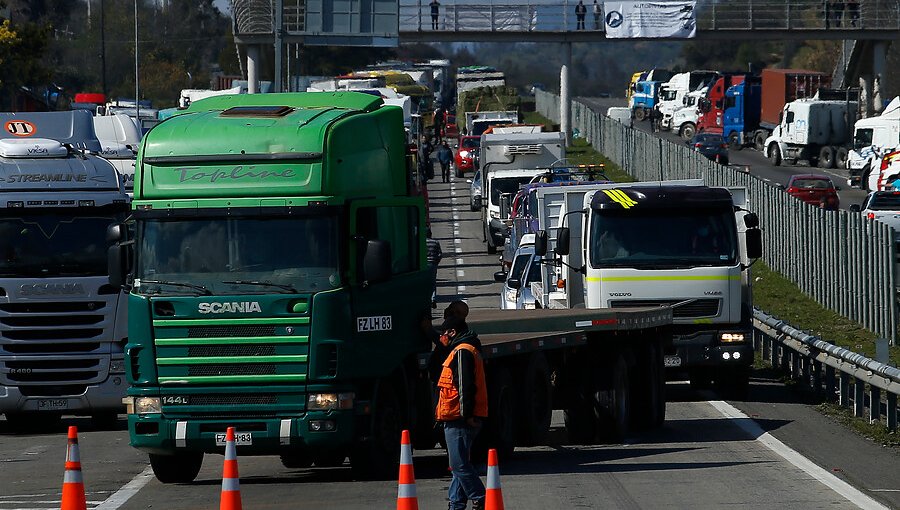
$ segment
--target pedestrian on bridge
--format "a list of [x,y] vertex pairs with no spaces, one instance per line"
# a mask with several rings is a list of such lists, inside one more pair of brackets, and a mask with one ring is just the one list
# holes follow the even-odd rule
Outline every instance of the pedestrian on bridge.
[[583,0],[579,0],[578,4],[576,5],[575,10],[577,22],[577,30],[585,30],[585,18],[587,10],[586,6],[583,4]]
[[438,30],[439,9],[440,5],[439,0],[432,0],[429,5],[431,7],[432,29],[434,30]]
[[600,22],[602,18],[602,9],[600,5],[597,0],[594,0],[593,6],[594,26],[594,30],[600,30]]
[[847,12],[849,21],[851,26],[856,27],[858,26],[860,18],[860,4],[859,0],[847,0],[846,3]]

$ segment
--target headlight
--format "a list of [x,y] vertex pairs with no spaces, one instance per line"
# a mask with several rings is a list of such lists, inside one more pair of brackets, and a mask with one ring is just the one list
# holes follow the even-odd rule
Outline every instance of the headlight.
[[157,397],[135,397],[134,402],[134,410],[135,414],[139,414],[161,413],[161,408],[160,399]]
[[489,211],[490,218],[493,219],[500,219],[500,213],[497,211]]
[[511,302],[515,302],[517,298],[517,290],[515,289],[507,289],[505,292],[505,298],[508,303]]
[[720,341],[723,343],[743,343],[745,340],[745,335],[742,333],[722,333],[720,336]]
[[465,150],[461,150],[458,154],[459,154],[460,158],[465,158],[469,156],[469,151]]
[[109,372],[111,374],[123,374],[125,371],[125,365],[124,360],[120,359],[110,359]]
[[307,410],[312,411],[324,411],[340,409],[352,409],[353,405],[354,393],[323,393],[321,394],[312,394],[308,395],[307,406]]

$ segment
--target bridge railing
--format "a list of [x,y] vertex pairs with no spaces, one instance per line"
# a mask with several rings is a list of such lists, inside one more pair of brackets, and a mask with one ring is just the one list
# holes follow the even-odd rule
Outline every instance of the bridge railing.
[[[577,0],[525,0],[518,2],[507,0],[442,0],[435,19],[432,18],[432,9],[428,0],[400,0],[400,32],[433,31],[466,32],[471,31],[493,32],[504,31],[535,32],[603,31],[605,12],[595,17],[592,0],[584,0],[587,11],[583,24],[579,25],[575,11]],[[836,2],[821,0],[726,0],[697,5],[697,30],[715,31],[720,30],[814,30],[833,29],[900,30],[900,0],[864,0],[854,9],[851,2],[844,2],[844,9],[825,9],[824,5]]]
[[852,409],[855,416],[868,418],[869,423],[882,423],[891,431],[896,431],[898,422],[897,398],[900,393],[900,370],[831,344],[797,329],[782,321],[759,310],[754,310],[754,344],[764,359],[796,381],[831,400],[836,398],[839,405]]
[[[782,274],[818,303],[858,323],[895,344],[898,321],[896,290],[898,282],[895,271],[898,251],[892,230],[884,224],[847,211],[825,211],[790,197],[782,190],[737,168],[718,165],[683,144],[672,143],[640,130],[626,127],[576,101],[572,105],[571,126],[596,149],[640,181],[694,178],[702,178],[710,185],[744,187],[748,189],[752,210],[758,214],[763,231],[764,259],[771,268]],[[536,107],[538,112],[555,122],[559,122],[559,96],[543,91],[536,91]]]

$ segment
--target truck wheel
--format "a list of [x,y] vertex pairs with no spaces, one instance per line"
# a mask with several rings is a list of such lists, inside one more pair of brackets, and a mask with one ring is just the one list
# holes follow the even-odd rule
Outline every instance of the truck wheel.
[[782,158],[780,149],[777,144],[771,144],[768,149],[768,156],[771,162],[775,166],[780,166],[782,162]]
[[849,155],[848,153],[848,149],[844,147],[838,147],[835,151],[835,164],[837,168],[842,169],[846,169]]
[[728,141],[729,147],[734,150],[742,150],[742,145],[740,141],[740,138],[737,132],[732,132],[729,136]]
[[311,467],[313,460],[312,456],[307,452],[301,452],[299,453],[284,454],[280,456],[280,461],[285,468],[292,469],[303,469]]
[[516,433],[516,397],[518,393],[514,387],[512,377],[508,369],[501,367],[494,375],[488,385],[489,398],[488,409],[489,417],[483,425],[483,432],[476,437],[473,447],[473,458],[480,462],[486,462],[488,448],[497,448],[499,458],[508,458],[514,452]]
[[638,429],[653,429],[663,424],[665,417],[665,379],[662,354],[659,347],[651,342],[641,354],[648,369],[646,374],[636,370],[632,377],[632,385],[634,389],[634,411],[632,415],[632,424]]
[[368,439],[354,446],[351,456],[351,467],[354,477],[358,479],[388,479],[394,476],[399,468],[400,440],[402,429],[402,408],[397,395],[398,391],[390,381],[384,380],[379,385],[368,430],[362,432]]
[[753,141],[756,149],[761,152],[765,150],[765,141],[767,137],[765,133],[761,131],[757,131],[754,136],[754,140]]
[[173,455],[165,455],[149,454],[149,460],[155,476],[161,483],[190,483],[195,479],[201,468],[204,454],[201,452],[180,452]]
[[685,140],[689,140],[693,138],[696,133],[696,126],[692,123],[686,123],[681,126],[679,133],[680,137]]
[[741,400],[746,399],[749,389],[749,385],[750,371],[749,367],[744,366],[740,367],[729,367],[728,371],[722,370],[717,374],[716,387],[721,396],[730,399]]
[[545,443],[549,431],[552,415],[552,400],[550,376],[550,368],[545,356],[540,352],[535,352],[529,357],[522,386],[522,399],[519,406],[519,443],[525,446],[531,446]]
[[624,357],[619,356],[612,368],[612,374],[611,387],[600,392],[601,399],[606,405],[600,421],[600,434],[605,443],[621,443],[627,435],[631,418],[631,383],[629,378],[628,367]]
[[634,116],[635,120],[640,121],[638,122],[643,121],[647,117],[647,113],[645,109],[643,108],[635,108],[634,112]]
[[416,395],[415,399],[416,419],[412,432],[412,444],[414,449],[424,450],[433,448],[437,440],[437,431],[434,420],[434,407],[431,381],[426,377],[416,381],[416,385],[415,389]]
[[818,161],[818,167],[825,169],[829,169],[834,168],[835,162],[835,157],[834,148],[829,146],[822,146],[819,152]]
[[570,395],[564,414],[564,420],[566,432],[569,443],[585,445],[592,444],[596,441],[597,431],[597,419],[593,402],[593,398],[586,393],[587,388],[578,388],[575,393]]

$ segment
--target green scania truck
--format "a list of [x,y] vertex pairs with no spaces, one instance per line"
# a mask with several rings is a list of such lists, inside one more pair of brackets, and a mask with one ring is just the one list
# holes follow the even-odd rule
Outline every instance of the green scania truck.
[[[110,281],[128,290],[129,314],[125,369],[130,385],[126,400],[131,445],[148,453],[155,476],[162,482],[190,482],[197,476],[205,453],[223,453],[226,427],[235,426],[238,455],[278,455],[288,468],[342,464],[348,456],[356,476],[396,476],[401,429],[412,429],[415,443],[433,447],[431,389],[424,362],[432,346],[422,329],[422,317],[430,312],[431,278],[425,259],[425,203],[410,187],[410,167],[400,108],[384,105],[379,97],[357,92],[218,96],[193,102],[187,110],[158,124],[145,135],[138,156],[130,221],[108,228]],[[509,453],[516,444],[534,444],[547,436],[552,409],[567,409],[567,428],[587,441],[603,426],[622,432],[629,426],[659,426],[664,416],[662,351],[671,338],[671,309],[562,310],[526,315],[473,310],[468,322],[481,334],[487,363],[490,417],[482,434],[483,442]]]

